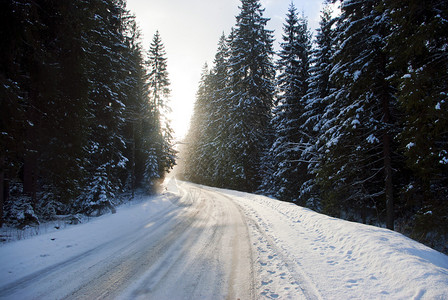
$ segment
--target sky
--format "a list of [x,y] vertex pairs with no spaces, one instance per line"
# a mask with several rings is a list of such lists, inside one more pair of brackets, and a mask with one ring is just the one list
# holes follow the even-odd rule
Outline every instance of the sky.
[[[145,50],[149,49],[150,44],[154,35],[158,29],[165,47],[171,88],[170,104],[172,111],[171,118],[171,124],[175,132],[176,139],[182,139],[188,131],[201,73],[205,62],[211,67],[216,53],[218,41],[223,32],[227,35],[236,22],[236,17],[239,13],[240,0],[127,0],[127,8],[135,15],[143,37],[143,46]],[[277,51],[281,38],[283,25],[291,0],[261,0],[262,6],[265,10],[264,16],[271,19],[267,25],[267,29],[274,30],[275,41],[273,46]],[[323,0],[292,0],[298,11],[303,13],[308,19],[310,28],[313,32],[318,26],[320,11],[323,6]]]

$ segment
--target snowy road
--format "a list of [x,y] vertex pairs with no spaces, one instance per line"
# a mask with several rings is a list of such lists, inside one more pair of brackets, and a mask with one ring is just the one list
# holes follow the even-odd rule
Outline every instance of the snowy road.
[[117,214],[101,217],[88,223],[0,246],[0,299],[231,299],[421,299],[448,298],[448,257],[391,231],[327,217],[297,206],[260,196],[199,186],[173,180],[167,183],[168,192],[161,196],[151,198],[131,206],[119,208]]
[[[126,230],[117,230],[119,234],[113,235],[113,226],[109,237],[100,236],[101,243],[94,243],[90,249],[86,244],[78,247],[84,250],[72,256],[54,261],[53,264],[32,266],[33,254],[37,260],[51,260],[53,256],[60,256],[59,251],[69,250],[77,246],[77,238],[83,240],[85,234],[76,234],[72,241],[63,241],[66,237],[53,234],[47,237],[47,241],[40,242],[49,244],[49,248],[37,253],[21,254],[17,258],[12,251],[2,258],[3,270],[5,265],[12,264],[8,269],[12,280],[8,280],[8,274],[2,274],[2,282],[8,284],[0,284],[0,298],[23,299],[39,298],[96,299],[127,298],[138,299],[217,299],[225,297],[232,299],[248,299],[255,298],[250,240],[244,217],[235,203],[205,190],[182,183],[177,190],[181,197],[173,195],[166,197],[171,203],[165,203],[163,208],[147,218],[141,218],[131,226],[125,224]],[[32,264],[28,268],[36,270],[20,278],[14,278],[15,273],[25,273],[20,268],[20,260],[25,260],[24,264]],[[115,221],[126,223],[130,221],[121,216]],[[33,247],[27,243],[31,241],[18,241],[25,247]],[[105,228],[91,228],[100,232]],[[4,246],[2,250],[14,244]],[[66,243],[65,248],[59,246]],[[82,226],[92,227],[87,224]]]

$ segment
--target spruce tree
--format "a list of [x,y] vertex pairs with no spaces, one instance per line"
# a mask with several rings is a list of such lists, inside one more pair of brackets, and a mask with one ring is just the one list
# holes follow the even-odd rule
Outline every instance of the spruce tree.
[[89,157],[86,168],[89,175],[87,179],[87,187],[83,196],[80,209],[89,214],[94,213],[98,214],[113,207],[113,200],[121,190],[123,185],[119,175],[125,168],[127,160],[124,154],[126,143],[121,134],[124,123],[124,110],[127,97],[122,93],[123,81],[128,72],[123,66],[123,53],[126,48],[124,34],[123,22],[124,10],[123,4],[119,2],[105,2],[100,0],[89,2],[88,7],[92,22],[84,37],[88,41],[87,72],[90,83],[89,98],[89,129],[87,150]]
[[273,113],[272,125],[275,139],[265,161],[270,161],[273,173],[268,176],[265,185],[268,193],[286,201],[298,201],[299,188],[307,179],[307,164],[299,159],[304,146],[308,140],[307,133],[302,130],[305,103],[304,97],[308,89],[308,84],[310,64],[311,36],[307,27],[307,22],[304,17],[298,18],[295,6],[291,4],[289,8],[284,27],[283,41],[279,55],[280,59],[277,64],[278,80],[277,78],[278,95]]
[[143,141],[148,132],[143,132],[142,127],[143,120],[151,116],[149,112],[147,77],[143,56],[143,51],[140,39],[140,32],[133,16],[128,16],[126,23],[126,27],[125,42],[127,46],[127,62],[129,73],[124,87],[126,95],[128,95],[124,114],[126,120],[123,130],[123,135],[126,142],[125,157],[128,159],[126,171],[122,173],[122,179],[126,191],[131,191],[131,198],[134,197],[136,189],[142,187],[147,188],[143,182],[144,173],[146,161],[146,156],[143,147]]
[[230,187],[253,192],[259,185],[261,181],[261,158],[264,150],[268,145],[269,125],[274,91],[273,82],[275,74],[272,59],[273,52],[272,47],[272,32],[264,28],[269,20],[263,17],[264,10],[258,0],[242,0],[239,14],[236,18],[236,22],[230,47],[230,56],[229,61],[230,69],[229,78],[230,76],[229,103],[226,124],[228,131],[223,151],[227,152],[229,156],[228,166],[233,171],[229,180]]
[[150,46],[147,63],[148,72],[149,104],[152,123],[145,124],[146,129],[151,133],[149,137],[148,143],[155,142],[151,148],[148,148],[148,158],[145,173],[146,181],[150,182],[156,177],[163,179],[166,173],[174,166],[176,152],[173,147],[173,132],[168,117],[170,110],[168,104],[170,93],[170,83],[167,68],[167,61],[165,49],[158,31],[157,31]]
[[[3,177],[1,182],[3,189],[2,199],[1,203],[5,210],[6,219],[8,220],[13,208],[24,216],[33,215],[36,207],[36,193],[39,187],[37,185],[39,172],[37,163],[43,144],[38,140],[38,136],[42,114],[35,111],[45,107],[42,97],[39,97],[39,86],[42,90],[46,88],[54,94],[54,85],[46,86],[39,83],[41,79],[38,75],[43,63],[49,60],[44,54],[48,45],[43,41],[41,35],[44,31],[45,25],[38,10],[37,5],[24,1],[5,1],[0,4],[1,23],[0,30],[3,41],[0,47],[1,51],[0,56],[0,128],[1,132],[0,143],[0,157]],[[10,197],[9,186],[15,186],[17,181],[26,182],[24,188],[26,200],[16,201]]]
[[187,169],[188,178],[194,181],[213,186],[224,187],[231,173],[227,167],[228,158],[225,149],[227,138],[228,128],[226,128],[229,109],[228,92],[228,73],[229,69],[228,64],[228,41],[223,33],[218,43],[218,49],[215,57],[213,69],[209,70],[207,64],[204,66],[199,87],[192,121],[187,139],[187,147],[189,150]]
[[184,165],[185,171],[185,176],[187,180],[198,183],[205,184],[211,180],[208,175],[210,166],[209,163],[212,153],[208,153],[205,151],[205,147],[212,137],[207,135],[207,129],[209,126],[210,112],[208,109],[210,106],[210,96],[211,92],[210,87],[210,73],[207,63],[203,67],[199,84],[198,90],[196,94],[196,100],[189,130],[186,139],[186,160]]
[[227,167],[230,159],[225,150],[226,142],[228,139],[228,128],[226,127],[230,104],[228,95],[229,89],[229,66],[228,62],[229,56],[229,41],[223,33],[218,43],[218,49],[214,61],[214,65],[210,72],[209,79],[210,84],[209,127],[207,132],[208,138],[207,150],[211,155],[209,168],[210,172],[210,183],[215,186],[224,187],[227,179],[232,177],[230,171]]
[[322,127],[326,122],[326,109],[331,98],[329,96],[334,88],[330,76],[332,65],[332,59],[335,49],[334,37],[335,31],[332,27],[336,20],[332,16],[332,10],[328,4],[321,12],[320,26],[317,30],[316,39],[316,46],[312,53],[309,83],[309,88],[305,98],[304,118],[305,122],[300,126],[308,138],[308,142],[303,144],[301,158],[308,166],[307,171],[309,179],[300,186],[300,193],[299,197],[305,201],[307,206],[316,209],[320,209],[320,190],[316,178],[316,174],[319,167],[319,163],[325,151],[320,142],[321,135],[324,130]]
[[338,30],[339,49],[334,56],[335,64],[331,75],[336,84],[336,88],[332,95],[330,106],[329,118],[326,125],[326,145],[328,149],[319,172],[319,178],[325,193],[323,201],[327,212],[336,213],[342,209],[356,216],[361,215],[365,222],[365,211],[370,208],[384,209],[386,212],[387,228],[394,229],[394,195],[392,179],[394,144],[392,139],[398,129],[394,125],[395,99],[393,95],[394,90],[387,80],[390,74],[387,69],[388,55],[385,50],[385,37],[389,34],[390,22],[380,7],[381,1],[370,0],[342,2],[342,10]]
[[407,167],[412,170],[412,174],[403,190],[403,195],[417,212],[417,224],[414,232],[415,236],[424,237],[430,232],[434,231],[438,234],[445,233],[445,241],[448,233],[445,225],[448,213],[447,207],[448,195],[447,191],[448,181],[448,79],[448,33],[446,21],[448,17],[448,1],[423,1],[405,0],[401,1],[389,0],[384,2],[391,18],[394,29],[388,38],[388,48],[393,58],[390,65],[395,74],[390,79],[392,83],[398,85],[397,96],[400,107],[403,111],[403,116],[400,123],[402,130],[399,136],[400,147],[406,158]]

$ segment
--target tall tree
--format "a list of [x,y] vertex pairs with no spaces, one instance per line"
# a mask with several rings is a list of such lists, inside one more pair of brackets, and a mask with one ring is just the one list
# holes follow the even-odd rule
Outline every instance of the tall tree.
[[[155,141],[155,146],[148,153],[148,160],[145,175],[149,183],[154,177],[163,178],[165,173],[171,169],[174,165],[176,152],[173,147],[173,132],[168,118],[169,110],[168,102],[170,94],[170,83],[167,68],[167,61],[165,49],[158,30],[153,38],[148,54],[148,59],[147,63],[148,69],[149,105],[152,116],[152,124],[146,124],[148,130],[152,133],[148,142]],[[153,155],[154,159],[149,158]]]
[[309,88],[305,98],[304,118],[305,122],[301,126],[302,130],[307,133],[308,141],[302,145],[301,159],[308,164],[307,172],[309,179],[300,186],[300,198],[306,201],[306,205],[315,209],[320,209],[320,190],[316,180],[316,174],[319,167],[319,163],[324,152],[320,140],[321,134],[325,131],[322,127],[326,122],[326,109],[329,108],[330,95],[334,89],[334,85],[330,79],[330,75],[332,66],[332,58],[335,51],[335,31],[333,27],[336,21],[332,16],[332,12],[331,7],[327,4],[321,12],[320,26],[317,30],[316,39],[316,46],[312,52],[309,83]]
[[395,72],[390,81],[398,86],[397,96],[400,106],[403,110],[403,117],[401,123],[402,131],[399,136],[401,148],[406,158],[407,166],[413,171],[413,175],[405,190],[408,199],[418,211],[417,217],[419,229],[416,230],[416,236],[425,236],[429,232],[435,230],[440,233],[447,235],[446,224],[448,194],[447,190],[448,182],[448,89],[448,31],[447,27],[448,13],[448,0],[438,1],[431,0],[423,1],[405,0],[401,1],[387,0],[385,4],[392,20],[393,30],[388,38],[388,49],[394,59],[390,62],[390,68]]
[[307,164],[299,159],[304,145],[308,140],[307,133],[301,129],[304,122],[304,97],[308,89],[309,69],[310,69],[311,35],[308,29],[305,17],[298,18],[295,6],[291,2],[284,26],[283,42],[281,48],[277,65],[278,78],[277,79],[278,95],[273,113],[272,125],[275,139],[265,161],[271,160],[273,173],[268,176],[265,185],[269,186],[268,193],[286,201],[298,201],[299,191],[300,186],[307,180]]
[[[319,175],[326,194],[324,198],[328,211],[344,209],[362,215],[365,209],[374,207],[386,209],[387,228],[394,229],[394,197],[392,177],[393,164],[392,157],[395,148],[392,138],[396,133],[393,113],[395,105],[394,90],[387,80],[390,74],[387,69],[387,63],[390,58],[385,50],[385,41],[391,23],[380,8],[381,1],[369,0],[367,1],[344,1],[338,29],[339,48],[334,57],[335,65],[331,76],[335,80],[336,89],[332,96],[334,102],[330,104],[333,118],[327,120],[330,125],[326,125],[326,136],[328,149]],[[360,212],[356,207],[361,208]]]
[[[1,205],[5,207],[5,215],[8,211],[7,197],[9,193],[7,185],[9,179],[23,177],[19,175],[23,169],[25,153],[30,153],[32,149],[25,133],[26,129],[38,124],[37,120],[27,120],[27,116],[34,107],[29,95],[31,75],[31,70],[36,70],[41,55],[35,49],[39,47],[42,51],[38,33],[44,26],[41,21],[36,5],[31,5],[26,1],[5,1],[0,3],[1,22],[0,31],[3,41],[0,46],[0,129],[0,155],[3,177],[0,183],[4,189],[1,198]],[[29,175],[37,169],[32,167],[33,163],[28,159],[27,170]],[[32,176],[28,176],[27,192],[32,191],[33,182],[29,180]]]
[[218,43],[218,49],[215,56],[213,69],[209,70],[205,64],[200,82],[192,121],[187,141],[190,151],[186,171],[190,180],[213,186],[224,187],[232,172],[227,167],[228,156],[225,150],[228,134],[227,121],[229,109],[228,92],[228,74],[229,70],[228,63],[229,48],[227,37],[223,33]]
[[82,200],[81,209],[88,213],[97,213],[113,207],[113,200],[121,190],[123,184],[120,179],[120,174],[125,168],[128,159],[123,155],[126,143],[122,135],[122,131],[125,119],[124,114],[125,102],[127,98],[123,90],[125,79],[129,75],[129,71],[125,64],[124,54],[126,48],[124,35],[123,18],[125,14],[124,5],[121,1],[99,1],[89,1],[87,9],[89,13],[91,22],[83,37],[88,41],[87,72],[91,85],[89,91],[89,129],[87,150],[89,157],[86,168],[89,175],[87,187]]
[[210,113],[209,109],[210,105],[210,97],[211,93],[210,86],[210,72],[207,64],[205,64],[202,69],[201,78],[196,96],[196,100],[188,134],[186,138],[186,151],[185,174],[186,179],[193,182],[205,184],[210,182],[209,169],[211,168],[210,161],[212,157],[212,153],[206,151],[206,146],[213,137],[207,135],[209,125]]
[[209,127],[207,133],[208,138],[208,143],[206,147],[207,151],[211,157],[209,161],[210,179],[210,183],[215,186],[224,187],[227,179],[232,177],[231,172],[227,167],[230,159],[226,150],[226,141],[228,141],[228,128],[226,128],[230,102],[228,97],[229,85],[229,66],[228,62],[229,56],[229,41],[223,33],[218,43],[218,49],[215,56],[214,65],[210,72],[209,78],[210,90],[210,105],[208,106],[210,118],[209,119]]
[[125,184],[125,189],[130,189],[132,199],[134,196],[136,188],[140,187],[147,188],[143,181],[144,173],[146,162],[146,152],[142,145],[145,138],[148,133],[142,131],[142,124],[144,119],[152,116],[149,110],[147,76],[143,56],[143,50],[140,39],[140,32],[133,16],[126,17],[126,27],[125,42],[127,46],[127,51],[129,75],[125,82],[124,89],[126,94],[128,95],[124,114],[126,120],[123,132],[124,138],[126,142],[125,156],[128,160],[127,167],[127,172],[122,172],[122,180]]
[[275,75],[272,59],[273,52],[272,47],[273,40],[271,31],[265,28],[268,21],[263,15],[264,10],[258,0],[242,0],[239,14],[236,18],[236,22],[230,47],[230,56],[229,60],[230,70],[229,110],[226,125],[229,130],[225,149],[230,155],[229,166],[232,170],[232,178],[230,178],[230,187],[250,191],[254,191],[261,182],[260,169],[261,158],[264,150],[268,145],[269,124],[274,92],[273,80]]

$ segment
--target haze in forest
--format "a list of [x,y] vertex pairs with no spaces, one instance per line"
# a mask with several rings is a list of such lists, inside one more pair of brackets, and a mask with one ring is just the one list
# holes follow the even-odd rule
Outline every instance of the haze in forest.
[[[238,13],[239,0],[213,0],[209,1],[201,0],[186,1],[180,0],[161,1],[127,0],[127,7],[135,16],[143,35],[143,47],[148,48],[155,31],[159,30],[164,42],[168,59],[168,70],[171,81],[171,106],[172,110],[171,119],[176,138],[180,139],[184,137],[188,129],[198,86],[202,67],[206,61],[211,66],[216,51],[219,38],[223,32],[228,35],[235,22],[235,17]],[[320,12],[323,7],[322,1],[312,0],[265,0],[260,2],[265,9],[265,16],[271,19],[266,28],[274,30],[276,41],[273,48],[278,48],[281,37],[284,19],[290,3],[294,3],[299,11],[303,11],[304,16],[308,18],[310,28],[314,31],[318,26]]]

